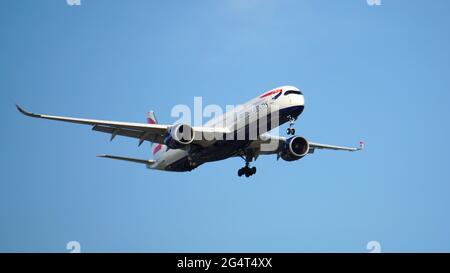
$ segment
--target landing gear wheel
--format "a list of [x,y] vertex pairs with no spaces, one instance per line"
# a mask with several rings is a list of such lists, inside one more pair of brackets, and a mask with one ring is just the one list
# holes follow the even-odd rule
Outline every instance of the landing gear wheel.
[[295,126],[294,125],[296,118],[291,116],[286,117],[289,119],[289,127],[287,129],[287,134],[290,135],[295,135],[295,129],[291,127]]
[[238,175],[240,178],[243,174],[244,175],[247,177],[249,177],[256,173],[256,167],[249,167],[250,162],[254,160],[253,159],[254,157],[250,155],[245,156],[247,157],[240,156],[245,160],[245,166],[239,169],[238,171]]
[[256,167],[250,167],[252,168],[245,166],[247,167],[242,167],[242,168],[238,170],[238,176],[240,177],[244,175],[246,176],[244,177],[249,177],[255,174],[256,172]]
[[287,134],[290,135],[295,135],[295,129],[293,128],[287,128]]

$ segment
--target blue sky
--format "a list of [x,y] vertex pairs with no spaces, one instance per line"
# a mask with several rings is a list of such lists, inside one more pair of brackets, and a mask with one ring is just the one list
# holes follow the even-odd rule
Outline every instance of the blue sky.
[[[2,1],[0,12],[0,90],[1,116],[0,251],[66,252],[66,243],[73,240],[80,241],[82,251],[195,252],[366,252],[367,241],[378,240],[384,252],[450,251],[450,175],[448,166],[449,142],[450,62],[449,1],[383,0],[381,6],[368,6],[365,0],[339,1],[298,0],[264,1],[132,1],[82,0],[81,6],[68,6],[65,0],[19,1]],[[307,106],[296,126],[297,132],[312,141],[340,145],[357,145],[360,138],[366,141],[366,151],[359,153],[321,151],[296,162],[276,161],[275,156],[261,157],[255,162],[259,172],[249,179],[237,177],[236,172],[244,163],[238,158],[204,165],[190,173],[172,173],[149,171],[140,165],[95,158],[98,152],[149,158],[149,143],[137,148],[137,140],[118,137],[111,143],[108,135],[93,132],[86,126],[25,118],[14,109],[15,102],[35,112],[91,118],[144,122],[147,110],[154,109],[161,123],[173,123],[170,112],[175,104],[193,105],[193,96],[202,96],[204,104],[236,105],[272,88],[286,84],[295,85],[304,91]]]

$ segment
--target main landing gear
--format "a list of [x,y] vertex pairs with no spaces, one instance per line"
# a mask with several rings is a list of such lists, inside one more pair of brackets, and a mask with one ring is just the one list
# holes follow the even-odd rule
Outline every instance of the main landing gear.
[[288,135],[295,135],[295,128],[292,128],[292,126],[293,126],[296,119],[294,117],[290,116],[288,116],[289,122],[289,126],[286,131]]
[[247,156],[245,159],[245,166],[239,169],[238,172],[238,176],[241,177],[242,175],[246,175],[244,176],[247,177],[251,176],[256,173],[256,167],[249,167],[249,163],[252,161],[252,157]]
[[242,175],[246,175],[244,176],[248,177],[256,173],[256,167],[249,167],[247,162],[246,167],[242,167],[242,168],[238,170],[238,176],[241,177]]

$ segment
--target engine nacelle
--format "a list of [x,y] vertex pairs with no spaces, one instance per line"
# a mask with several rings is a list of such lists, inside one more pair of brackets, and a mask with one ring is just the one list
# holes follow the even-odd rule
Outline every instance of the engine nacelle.
[[185,124],[179,124],[172,126],[169,130],[168,134],[165,136],[164,140],[164,144],[168,147],[172,149],[180,149],[187,145],[189,145],[194,139],[194,132],[193,128],[189,125]]
[[288,139],[287,139],[283,147],[280,155],[283,160],[288,161],[292,161],[300,159],[306,155],[309,151],[309,142],[304,138],[299,136],[295,136]]

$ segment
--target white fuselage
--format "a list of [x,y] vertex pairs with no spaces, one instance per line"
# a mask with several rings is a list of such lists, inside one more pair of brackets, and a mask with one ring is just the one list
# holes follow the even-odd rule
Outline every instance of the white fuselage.
[[[296,118],[301,114],[304,106],[304,97],[298,88],[291,86],[283,86],[271,90],[227,112],[220,116],[214,118],[205,123],[202,127],[220,128],[233,134],[237,131],[242,131],[251,124],[255,124],[258,134],[264,133],[279,126],[287,121],[289,116]],[[169,170],[171,165],[190,156],[189,151],[185,149],[169,149],[166,145],[160,144],[154,144],[152,150],[155,163],[147,167],[152,169],[165,170]],[[265,118],[267,122],[260,122],[262,110],[268,114],[269,119]],[[267,126],[266,123],[272,124],[272,126]],[[287,91],[295,91],[293,92],[286,92]]]

